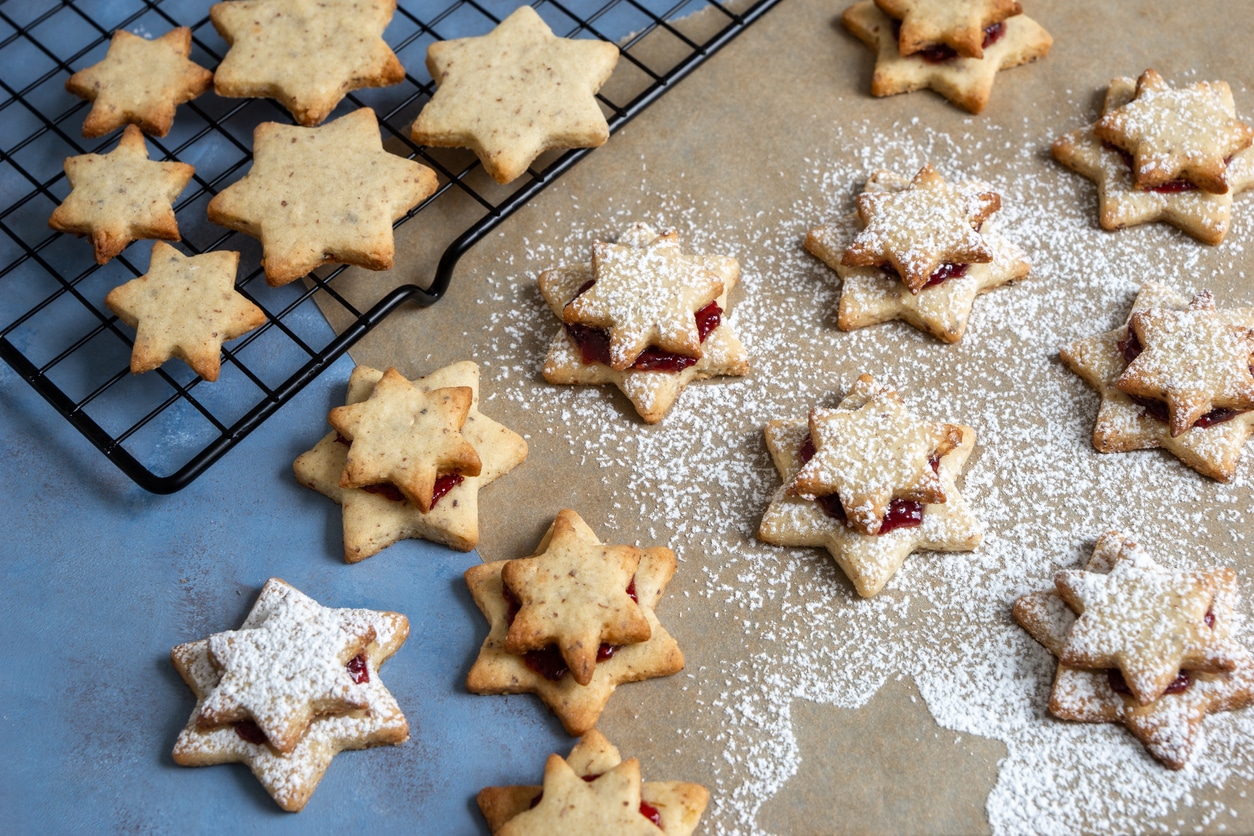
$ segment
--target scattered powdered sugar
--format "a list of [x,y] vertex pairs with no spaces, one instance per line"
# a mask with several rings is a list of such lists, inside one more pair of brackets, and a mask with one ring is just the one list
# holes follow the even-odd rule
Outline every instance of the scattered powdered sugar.
[[[797,163],[797,201],[784,207],[694,204],[680,180],[644,170],[638,192],[609,199],[609,207],[543,217],[529,208],[521,215],[538,233],[488,278],[483,301],[494,312],[479,351],[489,393],[535,415],[535,431],[569,439],[572,467],[596,467],[618,486],[603,529],[623,541],[671,546],[682,562],[659,615],[678,634],[689,614],[714,619],[718,628],[685,648],[687,681],[671,727],[635,731],[661,745],[711,750],[707,833],[760,832],[759,811],[805,766],[790,720],[796,698],[852,709],[864,705],[889,677],[912,676],[936,722],[947,729],[1001,740],[1008,749],[986,809],[996,832],[1127,831],[1191,806],[1190,822],[1219,830],[1251,828],[1223,805],[1197,796],[1254,779],[1254,710],[1216,714],[1204,720],[1206,738],[1180,773],[1161,767],[1121,725],[1063,723],[1045,710],[1056,661],[1009,617],[1016,596],[1051,586],[1055,570],[1082,566],[1099,534],[1117,527],[1136,537],[1170,569],[1234,567],[1242,593],[1234,637],[1254,647],[1247,618],[1254,583],[1248,522],[1254,454],[1248,447],[1234,483],[1206,480],[1160,450],[1101,456],[1089,444],[1099,398],[1056,360],[1059,347],[1122,323],[1142,281],[1163,281],[1188,294],[1216,275],[1237,279],[1243,244],[1254,232],[1252,201],[1239,197],[1227,242],[1208,248],[1161,224],[1113,234],[1097,229],[1094,186],[1046,159],[1052,138],[1080,121],[1081,102],[1049,133],[1030,123],[1017,132],[974,122],[972,136],[946,137],[910,124],[835,127],[842,149],[864,149],[852,165],[819,156]],[[754,533],[779,479],[761,437],[770,419],[804,419],[811,406],[834,406],[863,371],[897,388],[910,409],[926,419],[973,425],[978,440],[961,488],[986,533],[975,553],[913,555],[876,598],[860,600],[824,550],[763,545]],[[692,384],[660,425],[647,428],[622,411],[613,388],[547,386],[536,374],[557,324],[534,287],[541,269],[586,261],[592,242],[638,220],[677,228],[689,252],[735,255],[743,278],[729,315],[754,364],[750,377]],[[977,178],[991,183],[1003,200],[998,226],[1033,262],[1029,280],[979,297],[964,341],[948,347],[898,322],[842,334],[834,326],[839,279],[800,246],[807,230],[849,213],[865,177],[881,166],[909,177],[930,161],[950,182]],[[1008,163],[989,171],[990,155]],[[1220,296],[1219,305],[1251,304]]]

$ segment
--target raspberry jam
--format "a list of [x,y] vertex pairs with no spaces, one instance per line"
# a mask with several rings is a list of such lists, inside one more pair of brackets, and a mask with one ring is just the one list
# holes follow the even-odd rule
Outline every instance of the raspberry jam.
[[[1119,669],[1107,669],[1108,684],[1113,692],[1123,695],[1132,695],[1122,674]],[[1178,694],[1187,690],[1191,685],[1193,680],[1189,672],[1181,670],[1175,679],[1165,690],[1164,694]]]
[[[923,514],[923,503],[893,498],[881,522],[881,526],[876,536],[888,533],[896,529],[917,527],[922,524]],[[816,497],[816,501],[828,516],[837,520],[847,527],[852,528],[837,494]],[[803,466],[817,453],[811,435],[807,434],[800,447],[798,455]],[[938,472],[939,458],[934,455],[929,458],[929,462],[934,472]]]
[[[663,828],[660,812],[653,805],[642,799],[640,803],[639,810],[640,814],[651,821],[657,828]],[[581,776],[585,782],[591,783],[600,778],[603,773],[598,773]],[[543,797],[543,791],[534,797],[529,805],[529,809],[534,809],[541,801]]]
[[349,660],[346,666],[351,679],[357,684],[364,684],[369,682],[369,673],[365,654],[361,653]]
[[[1169,409],[1165,402],[1154,399],[1128,395],[1132,401],[1143,407],[1145,414],[1163,423],[1169,422]],[[1197,419],[1193,426],[1202,429],[1231,420],[1245,412],[1226,408],[1216,408]],[[1128,365],[1142,353],[1143,348],[1135,333],[1129,328],[1124,338],[1116,344],[1125,361]]]
[[[957,263],[944,263],[932,274],[924,285],[922,289],[933,287],[941,284],[950,279],[965,276],[970,265]],[[886,263],[879,265],[878,269],[890,277],[900,279],[900,273],[890,264]]]
[[[523,656],[524,663],[529,669],[551,681],[558,682],[570,672],[556,644],[550,644],[540,650],[527,651]],[[503,595],[507,603],[507,625],[512,625],[521,607],[521,601],[503,584]],[[597,662],[602,662],[611,658],[621,646],[602,643],[597,650]],[[634,601],[638,601],[634,576],[626,588],[627,595]]]
[[262,730],[251,720],[242,720],[233,724],[236,734],[245,741],[256,745],[260,745],[268,743],[268,739]]
[[1204,621],[1207,627],[1213,629],[1215,624],[1215,616],[1212,608],[1209,608],[1204,617]]
[[[935,64],[946,63],[954,60],[959,57],[956,51],[948,45],[942,44],[936,44],[914,53],[928,63]],[[998,22],[985,28],[982,48],[986,49],[1001,39],[1005,35],[1006,26],[1004,22]],[[900,41],[900,25],[899,21],[894,21],[894,36]]]

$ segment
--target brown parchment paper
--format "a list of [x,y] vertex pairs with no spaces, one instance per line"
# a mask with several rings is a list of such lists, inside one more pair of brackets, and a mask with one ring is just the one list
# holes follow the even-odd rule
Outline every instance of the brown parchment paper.
[[[684,561],[658,612],[688,657],[688,670],[673,678],[621,687],[599,725],[624,754],[642,758],[645,779],[705,782],[714,795],[704,832],[971,832],[1055,821],[1061,829],[1254,830],[1254,802],[1247,771],[1220,775],[1157,805],[1111,781],[1109,764],[1079,762],[1074,750],[1092,737],[1153,773],[1137,742],[1120,727],[1063,731],[1043,776],[989,797],[1010,760],[1005,740],[941,725],[913,681],[934,674],[918,649],[903,646],[899,668],[881,650],[916,630],[941,663],[978,670],[983,660],[954,649],[980,630],[998,632],[1022,658],[1022,711],[1044,729],[1060,725],[1045,712],[1052,662],[1008,618],[1014,594],[1048,586],[1056,567],[1079,565],[1104,527],[1142,522],[1144,538],[1182,560],[1234,565],[1247,598],[1253,592],[1249,513],[1254,451],[1247,450],[1236,484],[1219,487],[1156,451],[1100,458],[1087,444],[1098,400],[1055,360],[1061,343],[1110,328],[1125,317],[1136,283],[1155,278],[1181,290],[1210,286],[1223,305],[1254,305],[1253,197],[1237,197],[1229,241],[1209,248],[1161,224],[1112,234],[1098,231],[1093,184],[1048,159],[1049,140],[1092,121],[1108,79],[1153,67],[1173,83],[1225,78],[1233,87],[1239,113],[1254,119],[1254,54],[1245,4],[1025,0],[1026,11],[1055,36],[1047,60],[1000,74],[986,113],[973,118],[930,91],[877,100],[867,94],[874,56],[838,24],[843,4],[787,0],[463,258],[447,297],[433,308],[400,310],[355,347],[355,361],[416,376],[468,357],[483,366],[483,411],[528,437],[529,460],[481,494],[482,557],[491,560],[527,555],[560,507],[576,508],[605,541],[672,545]],[[824,551],[765,547],[752,537],[776,479],[760,431],[770,417],[802,417],[815,402],[834,403],[861,370],[890,378],[918,411],[974,425],[982,436],[968,472],[968,500],[994,517],[973,563],[915,555],[874,604],[861,601]],[[538,271],[566,260],[586,260],[590,243],[637,217],[672,224],[696,250],[737,255],[746,275],[731,316],[748,334],[753,371],[746,380],[694,384],[661,426],[645,427],[615,389],[548,387],[538,372],[554,325],[533,284]],[[862,181],[880,161],[909,174],[928,159],[950,177],[977,175],[994,182],[1022,225],[1002,228],[1035,263],[1030,280],[980,298],[967,340],[947,348],[897,322],[851,335],[835,330],[836,276],[799,249],[805,230],[849,212]],[[353,270],[336,282],[350,298],[376,298],[398,281],[425,281],[462,216],[454,208],[439,218],[424,214],[398,231],[397,268],[384,274]],[[1062,433],[1087,471],[1050,473],[1036,453],[1041,441]],[[1018,818],[1006,806],[1042,804],[1029,796],[1055,762],[1058,812]],[[1005,393],[1024,398],[1023,375],[1039,375],[1066,404],[1007,404]],[[847,682],[823,678],[823,660],[855,657],[869,646],[868,665]],[[1215,717],[1224,744],[1201,752],[1204,761],[1250,745],[1240,728]],[[884,620],[883,637],[839,633],[839,623]],[[960,580],[970,564],[1007,576],[1005,583]],[[755,713],[762,704],[784,714],[791,740]],[[1093,796],[1130,794],[1126,808],[1091,806]],[[1020,431],[1006,433],[993,415],[1017,415]],[[742,466],[722,472],[718,443]],[[1036,213],[1061,211],[1064,218],[1043,225]],[[1020,465],[1042,471],[1034,483],[1017,472]]]

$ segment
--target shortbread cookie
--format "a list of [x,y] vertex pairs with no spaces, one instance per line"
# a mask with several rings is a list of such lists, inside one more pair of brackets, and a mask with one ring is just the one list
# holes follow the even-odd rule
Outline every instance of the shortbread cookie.
[[[853,515],[847,513],[839,496],[808,497],[795,491],[796,476],[816,457],[817,447],[807,420],[777,420],[767,424],[766,442],[783,484],[775,491],[758,530],[759,539],[777,545],[826,547],[861,596],[870,597],[878,593],[912,552],[923,549],[938,551],[970,551],[979,544],[982,534],[955,482],[974,447],[975,430],[961,425],[944,425],[937,456],[920,447],[913,459],[921,457],[930,470],[932,461],[943,502],[932,504],[902,500],[890,503],[877,528],[878,534],[863,534],[850,523],[850,516],[866,517],[862,506],[855,506]],[[891,477],[902,469],[894,466],[897,422],[885,422],[881,428],[871,427],[861,441],[866,454],[881,450],[886,458],[881,471],[872,457],[858,463],[855,473],[865,492],[899,480]],[[847,413],[874,410],[878,404],[895,413],[903,409],[900,398],[894,390],[877,384],[870,375],[862,375],[835,411]]]
[[595,95],[611,75],[620,54],[616,45],[597,40],[578,40],[556,37],[533,8],[523,4],[487,35],[432,43],[425,62],[438,90],[420,113],[412,128],[412,140],[423,145],[471,148],[497,183],[508,183],[520,176],[541,153],[553,149],[597,147],[608,141],[609,128]]
[[[733,257],[684,255],[674,230],[659,232],[648,224],[638,223],[628,228],[614,245],[597,242],[592,263],[549,269],[539,276],[540,289],[552,311],[563,321],[563,329],[552,340],[543,370],[546,381],[561,384],[614,384],[622,391],[647,423],[659,422],[689,382],[719,375],[744,375],[749,370],[745,350],[723,318],[730,292],[739,278],[739,265]],[[685,349],[680,353],[659,344]]]
[[101,136],[128,123],[137,124],[144,132],[163,138],[171,128],[177,106],[200,96],[212,86],[213,73],[189,60],[192,36],[189,27],[179,27],[152,41],[120,29],[113,34],[105,59],[74,74],[65,82],[67,91],[94,103],[83,123],[83,136],[89,137]]
[[136,330],[130,365],[131,373],[142,373],[158,368],[172,357],[180,358],[205,380],[216,381],[219,376],[222,344],[260,327],[266,320],[265,312],[237,291],[234,284],[239,260],[239,252],[217,251],[189,257],[167,244],[155,242],[147,273],[110,291],[105,300],[106,305],[125,323]]
[[[640,785],[638,809],[641,815],[671,836],[688,836],[693,833],[708,802],[709,793],[702,785],[680,781],[644,782]],[[516,817],[539,806],[550,791],[547,785],[487,787],[480,791],[476,800],[494,836]],[[593,729],[582,736],[564,761],[575,775],[594,784],[604,775],[623,763],[620,753],[598,730]]]
[[[203,766],[234,762],[245,762],[282,809],[295,812],[303,808],[335,755],[343,750],[398,743],[408,740],[408,725],[397,704],[379,678],[378,668],[403,644],[409,633],[408,621],[401,614],[363,609],[325,609],[279,579],[268,580],[240,630],[176,646],[170,654],[174,665],[197,698],[197,707],[176,742],[172,758],[182,766]],[[208,727],[200,722],[206,708],[223,702],[219,693],[227,680],[211,648],[224,637],[274,630],[271,621],[293,611],[313,612],[336,628],[373,638],[341,668],[354,690],[354,700],[360,707],[334,714],[315,714],[289,753],[280,752],[257,723],[249,719]],[[237,695],[268,687],[281,705],[300,696],[290,693],[286,673],[271,659],[254,670],[236,672],[273,677],[265,682],[246,679]],[[299,623],[289,640],[276,642],[281,649],[295,641],[294,667],[307,668],[306,654],[322,646],[308,643]]]
[[394,255],[393,222],[436,191],[437,179],[431,168],[384,151],[376,117],[370,108],[362,108],[316,129],[263,123],[254,132],[254,164],[246,176],[215,196],[207,206],[210,221],[259,238],[263,247],[262,261],[269,285],[286,285],[324,264],[341,261],[375,270],[391,269]]
[[[1192,309],[1189,300],[1163,285],[1151,282],[1141,287],[1127,324],[1110,331],[1077,341],[1059,352],[1063,363],[1101,394],[1101,403],[1092,437],[1094,447],[1101,452],[1120,452],[1161,447],[1176,455],[1182,462],[1206,476],[1226,482],[1234,477],[1243,444],[1254,431],[1254,411],[1216,409],[1202,415],[1184,432],[1173,436],[1168,401],[1153,400],[1127,392],[1120,383],[1130,364],[1136,362],[1143,347],[1129,325],[1133,316],[1156,311],[1187,313]],[[1218,321],[1234,329],[1231,338],[1239,345],[1254,324],[1254,308],[1234,308],[1214,311]],[[1190,364],[1189,352],[1177,353],[1173,362]],[[1137,391],[1167,391],[1161,386]]]
[[[1049,702],[1050,712],[1062,719],[1083,722],[1121,722],[1144,744],[1149,753],[1172,769],[1182,769],[1201,738],[1201,722],[1207,713],[1238,709],[1254,703],[1254,660],[1241,646],[1230,646],[1230,673],[1178,671],[1164,693],[1156,700],[1144,705],[1137,701],[1123,675],[1116,669],[1083,669],[1060,662]],[[1056,589],[1024,595],[1014,603],[1014,617],[1030,634],[1056,656],[1062,656],[1077,618]],[[1136,558],[1137,546],[1118,532],[1109,532],[1099,539],[1086,569],[1090,574],[1108,574],[1120,563]],[[1222,583],[1205,617],[1216,630],[1227,631],[1233,619],[1234,592],[1232,584]]]
[[875,0],[876,6],[893,20],[901,22],[898,42],[900,54],[909,56],[920,52],[930,53],[934,58],[946,55],[939,48],[947,47],[956,55],[969,58],[984,58],[983,47],[989,28],[1023,12],[1018,0],[967,0],[961,3],[950,0]]
[[72,191],[50,216],[49,225],[55,230],[90,236],[98,265],[107,263],[135,239],[181,240],[172,203],[186,186],[194,171],[193,166],[175,161],[160,162],[150,160],[141,129],[129,124],[115,149],[107,154],[87,154],[67,158],[63,166]]
[[[1187,181],[1173,181],[1155,189],[1138,188],[1134,182],[1132,158],[1124,151],[1104,142],[1098,135],[1095,124],[1066,134],[1055,141],[1051,150],[1056,160],[1097,183],[1100,225],[1105,229],[1112,230],[1157,221],[1168,222],[1207,244],[1220,244],[1229,228],[1233,196],[1254,185],[1254,147],[1236,152],[1228,163],[1225,177],[1228,188],[1224,194],[1213,194],[1191,186]],[[1105,97],[1102,114],[1111,114],[1134,100],[1137,82],[1129,78],[1116,78],[1111,81]]]
[[387,86],[404,80],[405,70],[381,36],[396,10],[396,0],[231,0],[210,6],[210,20],[230,47],[214,74],[214,92],[224,97],[269,97],[278,100],[302,126],[318,126],[350,91],[361,88]]
[[[478,490],[513,469],[526,458],[527,446],[522,437],[478,412],[479,370],[474,362],[459,362],[412,382],[416,388],[427,391],[456,387],[469,387],[473,399],[460,433],[474,448],[482,464],[479,476],[458,477],[453,474],[436,482],[431,509],[425,514],[389,483],[347,489],[339,486],[348,456],[348,443],[333,431],[295,461],[294,469],[297,480],[342,505],[345,562],[356,563],[405,538],[426,539],[464,552],[475,548],[479,541]],[[354,404],[367,400],[384,372],[359,365],[352,373],[348,387],[347,403]]]
[[849,31],[877,52],[876,64],[871,84],[872,96],[887,96],[928,88],[934,90],[955,104],[972,113],[980,113],[987,104],[997,72],[1045,57],[1052,44],[1052,38],[1040,25],[1024,14],[1012,17],[988,29],[982,44],[984,58],[947,57],[939,54],[930,59],[923,53],[903,55],[899,48],[895,21],[878,8],[873,0],[863,0],[845,10],[841,20]]
[[[626,588],[649,627],[649,639],[619,646],[602,644],[598,647],[595,668],[587,685],[576,682],[557,647],[521,654],[510,652],[507,646],[511,624],[520,612],[503,578],[510,560],[472,566],[464,575],[474,600],[491,627],[467,678],[467,689],[476,694],[536,693],[558,717],[569,734],[578,735],[591,730],[618,684],[669,675],[683,669],[684,661],[677,644],[656,618],[654,610],[678,563],[671,549],[656,547],[640,550],[639,566]],[[592,530],[573,511],[565,511],[555,520],[538,545],[536,553],[523,560],[537,560],[543,566],[562,559],[561,554],[575,550],[604,548]],[[590,612],[587,619],[595,626],[602,624],[600,613]],[[559,616],[563,631],[571,632],[575,629]]]

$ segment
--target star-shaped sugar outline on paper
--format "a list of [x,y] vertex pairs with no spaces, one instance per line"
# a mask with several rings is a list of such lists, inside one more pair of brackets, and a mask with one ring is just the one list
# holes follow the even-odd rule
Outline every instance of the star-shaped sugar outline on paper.
[[104,60],[73,74],[66,82],[66,90],[93,103],[81,129],[85,137],[98,137],[131,122],[149,134],[163,138],[171,128],[177,106],[203,94],[212,85],[213,73],[189,59],[192,37],[190,28],[180,26],[152,41],[123,30],[114,32]]
[[[173,749],[173,761],[184,766],[205,766],[237,762],[245,763],[282,809],[296,813],[304,807],[335,755],[341,751],[404,742],[409,737],[408,724],[399,706],[379,677],[379,667],[399,649],[410,633],[407,619],[399,613],[361,609],[357,615],[373,627],[376,639],[364,649],[366,677],[363,681],[366,708],[341,714],[316,716],[292,752],[283,755],[266,742],[249,742],[237,732],[234,724],[205,729],[196,722],[204,703],[218,685],[221,677],[209,654],[209,638],[178,645],[171,651],[171,660],[198,702]],[[261,626],[285,597],[307,598],[302,593],[277,578],[268,580],[240,629],[255,629]]]
[[[518,466],[526,457],[528,447],[521,436],[479,412],[479,368],[474,362],[464,361],[447,366],[413,382],[419,388],[436,389],[463,385],[471,388],[474,398],[461,433],[478,452],[482,465],[479,477],[466,477],[443,496],[427,514],[403,499],[398,501],[364,489],[341,488],[338,482],[345,466],[348,448],[333,430],[294,462],[294,472],[299,482],[341,504],[345,561],[354,564],[403,539],[416,538],[443,544],[460,551],[471,551],[479,542],[478,490]],[[365,366],[357,366],[350,377],[346,403],[358,403],[367,399],[384,372]]]
[[301,126],[320,125],[348,92],[365,87],[384,87],[404,80],[405,70],[382,36],[396,9],[396,0],[231,0],[210,6],[210,20],[230,47],[214,74],[215,93],[227,97],[270,97],[280,102]]
[[[679,781],[652,782],[644,781],[641,786],[641,801],[656,810],[664,832],[673,836],[690,836],[695,830],[709,799],[709,792],[701,785]],[[488,786],[479,792],[477,801],[492,833],[496,834],[505,823],[530,808],[531,803],[545,789],[538,785]],[[619,752],[597,729],[592,729],[579,739],[565,761],[580,778],[602,775],[624,762]]]
[[[1116,385],[1127,364],[1120,344],[1129,333],[1126,323],[1113,330],[1076,341],[1060,350],[1060,359],[1072,371],[1078,375],[1102,397],[1092,436],[1093,447],[1102,453],[1123,452],[1161,447],[1201,474],[1222,481],[1234,479],[1243,446],[1254,430],[1254,411],[1242,413],[1228,421],[1205,427],[1194,427],[1178,437],[1171,436],[1168,424],[1155,418],[1146,408],[1134,401]],[[1189,299],[1159,283],[1149,282],[1142,287],[1133,304],[1131,313],[1160,308],[1187,310]],[[1219,309],[1219,316],[1230,324],[1246,328],[1254,327],[1254,308]]]
[[1226,82],[1198,82],[1183,88],[1172,88],[1156,71],[1149,69],[1137,80],[1135,95],[1131,100],[1105,113],[1094,126],[1096,136],[1133,156],[1132,175],[1136,186],[1145,190],[1184,178],[1208,193],[1223,194],[1230,190],[1226,175],[1230,157],[1254,144],[1254,129],[1237,119],[1231,90]]
[[[717,376],[741,376],[749,371],[747,354],[726,318],[729,306],[729,294],[738,281],[740,273],[737,259],[728,256],[700,255],[704,268],[718,276],[724,287],[722,294],[715,300],[724,313],[720,323],[701,345],[701,356],[697,363],[678,372],[631,370],[619,371],[599,362],[584,363],[579,349],[561,328],[551,341],[542,374],[548,382],[558,384],[613,384],[623,392],[646,423],[657,423],[664,417],[688,383]],[[540,290],[554,315],[561,319],[566,305],[593,276],[592,264],[588,263],[545,270],[539,277]],[[628,227],[618,239],[619,245],[644,246],[661,235],[677,238],[675,231],[660,233],[649,224],[637,223]]]
[[[878,593],[912,553],[922,550],[952,552],[973,550],[982,540],[980,528],[955,482],[974,448],[975,431],[962,425],[962,441],[939,460],[938,473],[946,499],[943,504],[924,505],[921,526],[899,528],[880,535],[863,535],[827,514],[818,503],[806,497],[789,495],[787,487],[801,468],[800,449],[810,430],[807,420],[778,420],[769,422],[765,432],[768,449],[782,482],[773,495],[758,530],[759,539],[778,546],[825,547],[862,597],[871,597]],[[872,380],[860,378],[839,406],[853,410],[863,404],[878,388]]]
[[502,573],[502,581],[519,602],[519,610],[507,633],[505,649],[517,655],[556,644],[575,682],[582,686],[590,684],[596,668],[599,648],[603,644],[620,646],[649,640],[651,626],[627,591],[638,569],[642,551],[635,546],[602,544],[575,511],[562,509],[532,557],[507,561]]
[[900,22],[899,47],[901,54],[908,55],[942,44],[950,47],[960,56],[979,59],[984,57],[983,44],[986,28],[1022,13],[1022,6],[1015,0],[978,0],[960,3],[943,0],[875,0],[876,6],[887,15]]
[[128,125],[115,148],[107,154],[88,154],[69,157],[64,161],[64,171],[73,190],[50,216],[49,225],[55,230],[90,236],[98,265],[107,263],[135,239],[181,240],[172,203],[184,189],[194,173],[193,166],[180,162],[150,160],[143,134],[137,126]]
[[[1182,692],[1167,693],[1146,707],[1139,704],[1131,695],[1114,692],[1107,671],[1078,668],[1059,663],[1049,705],[1050,712],[1061,719],[1082,722],[1122,722],[1153,756],[1172,769],[1183,769],[1201,738],[1202,720],[1209,713],[1239,709],[1254,703],[1254,659],[1241,647],[1235,648],[1236,665],[1231,673],[1193,673],[1189,687]],[[1016,621],[1055,656],[1060,656],[1076,616],[1055,589],[1026,594],[1015,601],[1013,611]],[[1101,536],[1085,569],[1091,572],[1108,572],[1125,539],[1118,531]],[[1229,623],[1233,616],[1233,596],[1222,590],[1215,600],[1213,609],[1217,625]]]
[[[677,566],[676,555],[668,547],[643,548],[635,580],[637,602],[650,627],[650,638],[646,641],[622,646],[609,658],[597,664],[589,685],[580,685],[568,674],[555,682],[528,668],[522,656],[506,651],[509,605],[505,596],[502,575],[507,560],[472,567],[465,572],[466,581],[477,606],[489,623],[489,632],[467,677],[467,690],[479,694],[506,694],[535,693],[558,717],[568,734],[579,735],[592,729],[609,699],[619,684],[670,675],[683,669],[684,663],[678,644],[659,622],[654,611]],[[586,530],[586,535],[595,538],[595,533],[580,520],[575,526]]]
[[[1053,143],[1052,154],[1059,162],[1095,182],[1097,186],[1100,224],[1103,229],[1112,230],[1158,221],[1169,223],[1204,243],[1215,245],[1221,243],[1229,228],[1233,196],[1254,186],[1254,147],[1237,152],[1229,163],[1227,171],[1228,192],[1215,195],[1201,190],[1158,192],[1136,188],[1131,168],[1120,151],[1108,145],[1097,135],[1094,124],[1061,136]],[[1108,114],[1131,101],[1135,95],[1136,83],[1132,78],[1120,77],[1111,80],[1104,101],[1103,114]]]
[[565,759],[554,753],[547,758],[544,774],[542,795],[534,808],[522,812],[504,824],[498,832],[499,836],[546,836],[553,833],[618,834],[625,836],[648,836],[664,832],[640,813],[642,783],[639,760],[632,758],[622,762],[592,781],[586,781],[572,769]]
[[431,509],[436,481],[442,475],[478,476],[482,467],[477,451],[461,432],[474,399],[474,392],[467,386],[427,389],[414,385],[393,367],[384,372],[367,400],[331,409],[327,422],[350,444],[340,486],[344,488],[360,488],[383,483],[392,484],[412,503],[425,513]]
[[537,157],[549,149],[597,147],[608,141],[609,128],[595,95],[612,73],[620,52],[615,45],[597,40],[579,40],[556,37],[534,9],[524,4],[486,35],[432,43],[427,52],[427,67],[438,88],[411,128],[413,141],[425,145],[469,148],[478,156],[487,172],[499,183],[509,183],[524,173]]
[[263,122],[254,131],[253,165],[246,175],[212,198],[207,207],[210,221],[260,239],[263,249],[262,262],[269,285],[281,286],[304,276],[321,265],[338,261],[375,270],[391,269],[394,258],[393,222],[436,191],[438,181],[432,169],[384,150],[376,116],[371,108],[362,108],[314,129]]
[[1005,20],[1005,35],[984,50],[982,59],[960,57],[940,64],[929,63],[917,55],[905,56],[900,53],[892,19],[875,6],[874,0],[862,0],[844,11],[842,22],[849,31],[877,52],[871,90],[872,96],[881,97],[930,88],[970,113],[980,113],[987,104],[998,71],[1046,57],[1053,39],[1040,25],[1024,14]]
[[136,330],[130,366],[131,373],[142,373],[158,368],[172,357],[179,357],[206,381],[217,381],[220,370],[222,344],[260,327],[267,319],[264,311],[234,289],[240,253],[232,251],[217,251],[186,257],[178,249],[157,241],[153,248],[147,273],[110,291],[105,299],[106,305],[125,323]]

